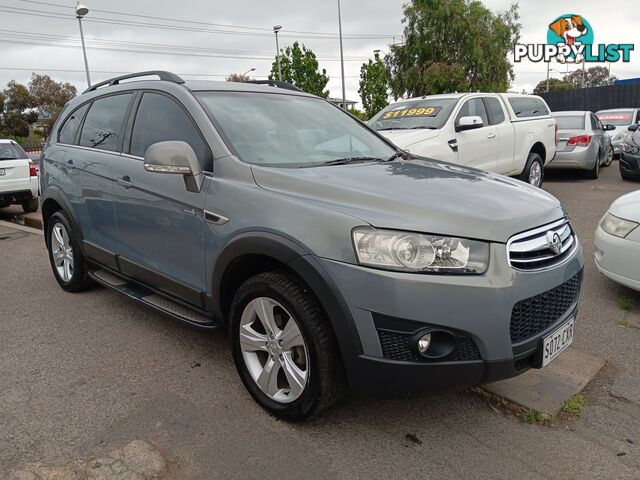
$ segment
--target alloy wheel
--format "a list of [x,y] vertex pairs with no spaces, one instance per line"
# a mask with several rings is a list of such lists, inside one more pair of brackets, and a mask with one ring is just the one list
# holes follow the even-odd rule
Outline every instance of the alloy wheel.
[[309,380],[309,357],[307,345],[296,320],[279,302],[267,297],[259,297],[250,301],[243,310],[239,327],[239,337],[243,360],[252,378],[263,393],[273,400],[282,403],[290,403],[301,396]]
[[542,179],[542,167],[539,162],[535,161],[531,164],[529,175],[529,183],[534,186],[540,187]]
[[71,245],[69,235],[66,229],[62,223],[55,223],[51,232],[51,243],[52,255],[54,260],[54,264],[58,275],[61,280],[66,283],[70,282],[74,271],[74,262],[73,249]]

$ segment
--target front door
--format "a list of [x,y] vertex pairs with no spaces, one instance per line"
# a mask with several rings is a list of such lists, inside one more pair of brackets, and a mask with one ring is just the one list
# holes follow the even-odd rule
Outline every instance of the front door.
[[483,127],[459,132],[456,135],[458,150],[458,163],[483,170],[494,171],[497,165],[498,145],[497,131],[495,126],[489,124],[488,118],[482,98],[478,97],[467,100],[462,106],[456,116],[456,124],[463,116],[478,116],[482,118],[483,122]]
[[206,289],[205,262],[205,231],[204,214],[205,198],[210,179],[206,176],[202,189],[198,194],[186,191],[182,175],[146,172],[143,159],[147,147],[157,142],[172,140],[184,141],[190,144],[204,165],[210,162],[210,152],[196,127],[181,105],[170,96],[159,93],[145,92],[139,103],[131,131],[130,147],[114,165],[116,208],[119,244],[118,250],[120,267],[123,273],[142,282],[197,306],[202,307],[203,293]]

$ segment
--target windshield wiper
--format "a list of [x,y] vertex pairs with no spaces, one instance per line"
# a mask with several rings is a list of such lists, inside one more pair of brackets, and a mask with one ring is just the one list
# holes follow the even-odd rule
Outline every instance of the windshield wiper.
[[384,128],[381,128],[376,131],[393,130],[405,130],[409,128],[407,127],[388,127]]
[[417,126],[411,128],[413,129],[439,129],[436,127],[432,126],[420,125],[422,126]]
[[400,152],[397,152],[387,159],[386,161],[392,161],[398,159],[396,158],[401,158],[405,159],[405,155],[406,153],[402,151],[398,151]]
[[0,157],[0,160],[15,160],[19,158],[16,157]]
[[342,165],[352,163],[374,161],[384,161],[386,160],[375,157],[359,156],[361,157],[349,157],[332,160],[313,165],[314,166],[325,166]]

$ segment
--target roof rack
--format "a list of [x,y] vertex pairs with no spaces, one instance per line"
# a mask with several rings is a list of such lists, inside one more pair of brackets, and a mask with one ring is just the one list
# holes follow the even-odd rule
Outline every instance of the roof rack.
[[143,72],[133,73],[124,75],[103,81],[93,85],[84,91],[83,93],[94,91],[99,88],[106,85],[111,86],[119,84],[121,80],[147,76],[158,76],[160,80],[181,84],[185,83],[183,79],[174,73],[166,71],[145,71]]
[[302,90],[289,83],[283,81],[277,80],[253,80],[247,83],[249,83],[260,85],[267,85],[275,87],[294,91],[303,92]]

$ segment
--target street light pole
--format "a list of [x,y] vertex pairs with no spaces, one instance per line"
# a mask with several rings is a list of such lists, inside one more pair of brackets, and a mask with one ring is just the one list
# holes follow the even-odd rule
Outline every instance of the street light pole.
[[244,77],[249,73],[254,71],[256,70],[253,66],[252,68],[243,73],[241,76]]
[[340,51],[341,72],[342,86],[342,97],[343,101],[342,104],[342,108],[346,110],[347,109],[346,104],[345,78],[344,67],[343,44],[342,30],[341,19],[341,15],[340,0],[337,0],[338,6],[338,17],[339,29]]
[[88,89],[91,87],[91,83],[88,62],[83,32],[82,23],[82,19],[89,11],[89,9],[78,1],[76,7],[76,13],[79,24],[80,34],[84,60],[85,68]]
[[280,59],[280,52],[278,38],[278,32],[282,29],[282,25],[274,25],[273,30],[275,35],[277,54],[276,56],[278,73],[278,80],[282,80],[281,70]]
[[546,85],[546,91],[548,94],[549,90],[549,86],[550,70],[550,63],[547,63],[547,68]]

